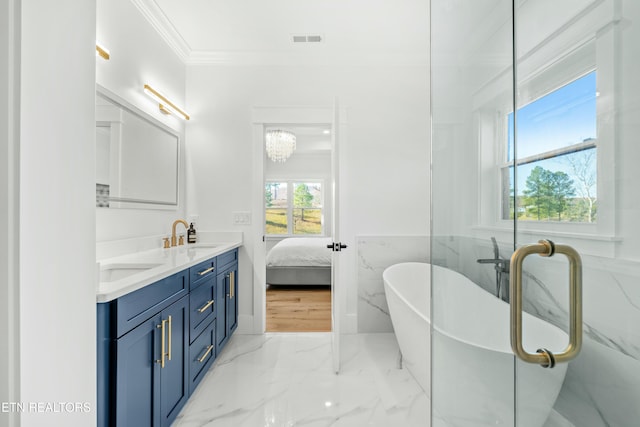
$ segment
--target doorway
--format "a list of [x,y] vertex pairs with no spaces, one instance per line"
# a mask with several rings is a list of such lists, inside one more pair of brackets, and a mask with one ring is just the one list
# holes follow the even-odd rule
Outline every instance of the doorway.
[[340,243],[340,211],[338,206],[341,169],[339,165],[341,138],[347,123],[345,113],[338,103],[338,99],[334,98],[332,107],[253,107],[252,115],[253,143],[253,184],[254,194],[252,207],[260,221],[254,221],[252,238],[254,242],[254,273],[253,306],[254,332],[263,334],[266,329],[266,266],[267,242],[265,232],[265,196],[265,165],[267,157],[265,153],[265,130],[270,126],[278,126],[282,124],[295,125],[320,125],[329,126],[331,145],[331,176],[325,187],[332,189],[329,195],[325,191],[324,203],[330,201],[331,221],[330,227],[326,227],[325,234],[330,230],[331,244],[326,250],[331,253],[331,323],[332,363],[334,372],[338,373],[340,369],[340,316],[345,293],[341,288],[343,270],[340,266],[340,252],[347,246]]
[[266,332],[331,332],[331,251],[326,248],[331,242],[331,189],[328,184],[331,180],[331,124],[297,124],[293,125],[269,125],[264,128],[265,151],[264,172],[264,223],[266,274]]

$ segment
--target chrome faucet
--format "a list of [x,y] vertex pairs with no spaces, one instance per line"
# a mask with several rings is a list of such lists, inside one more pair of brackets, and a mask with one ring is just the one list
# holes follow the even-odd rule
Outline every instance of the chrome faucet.
[[[491,239],[494,251],[494,258],[490,259],[477,259],[477,262],[481,264],[493,264],[496,272],[496,297],[500,298],[508,302],[509,300],[509,283],[508,285],[510,260],[502,258],[499,252],[499,248],[497,243],[495,237],[491,237]],[[504,286],[502,282],[506,282]]]
[[[177,241],[176,230],[176,226],[179,224],[183,224],[186,230],[189,226],[188,224],[185,220],[179,219],[175,221],[174,222],[172,226],[171,247],[176,246],[178,245]],[[182,237],[179,244],[181,245],[185,243]]]

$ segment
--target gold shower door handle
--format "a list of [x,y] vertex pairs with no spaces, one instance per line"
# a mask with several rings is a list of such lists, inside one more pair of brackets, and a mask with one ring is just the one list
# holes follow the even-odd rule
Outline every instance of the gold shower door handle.
[[[543,367],[553,368],[556,363],[568,362],[577,356],[582,346],[582,263],[581,258],[577,251],[570,246],[559,244],[555,244],[549,240],[541,240],[536,244],[526,245],[519,248],[512,254],[510,261],[510,301],[511,313],[510,317],[511,337],[511,346],[515,356],[528,363],[539,364]],[[530,353],[525,350],[523,345],[522,320],[523,307],[522,300],[522,267],[524,259],[529,255],[536,254],[545,257],[550,257],[557,253],[565,254],[569,261],[569,342],[564,351],[555,354],[544,348],[538,349],[536,353]]]

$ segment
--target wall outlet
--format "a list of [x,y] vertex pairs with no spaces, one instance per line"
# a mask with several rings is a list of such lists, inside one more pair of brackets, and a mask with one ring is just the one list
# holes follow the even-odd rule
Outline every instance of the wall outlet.
[[251,223],[251,213],[247,211],[236,211],[238,212],[233,212],[233,224],[236,225],[250,225]]

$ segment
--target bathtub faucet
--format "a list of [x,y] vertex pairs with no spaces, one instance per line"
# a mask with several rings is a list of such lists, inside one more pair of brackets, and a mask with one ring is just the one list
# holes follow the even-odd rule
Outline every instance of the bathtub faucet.
[[508,282],[509,276],[509,268],[510,260],[502,258],[500,255],[498,246],[495,237],[491,237],[491,239],[494,251],[494,258],[490,259],[477,259],[477,262],[481,264],[493,264],[496,272],[496,297],[500,298],[507,302],[509,301],[509,286]]

